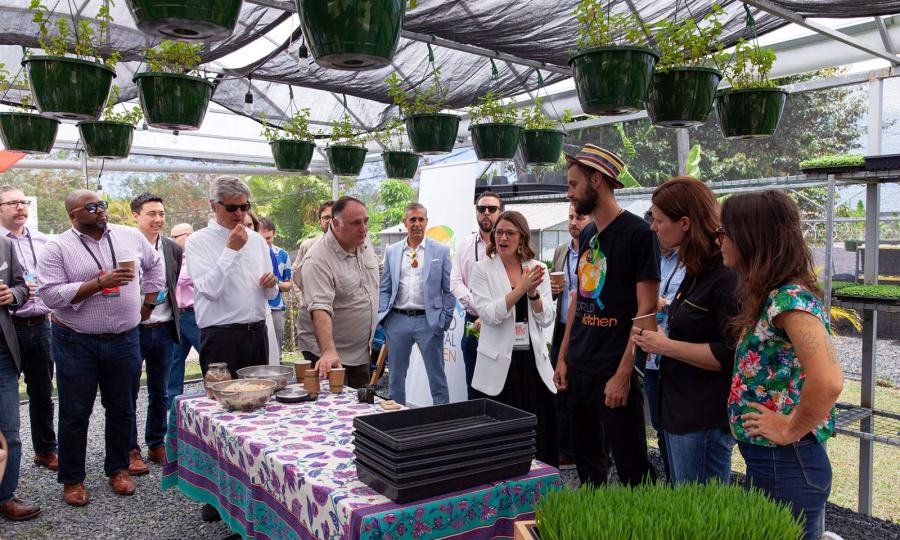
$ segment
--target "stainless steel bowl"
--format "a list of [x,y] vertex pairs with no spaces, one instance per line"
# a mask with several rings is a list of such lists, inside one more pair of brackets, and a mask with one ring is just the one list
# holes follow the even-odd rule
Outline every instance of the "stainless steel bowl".
[[[269,379],[259,379],[244,378],[236,380],[224,381],[210,385],[214,396],[227,410],[249,411],[264,406],[275,392],[276,382]],[[249,386],[259,387],[252,389],[241,389]]]
[[236,371],[240,379],[255,378],[273,380],[276,384],[275,392],[280,391],[289,383],[294,372],[293,367],[267,365],[247,366]]

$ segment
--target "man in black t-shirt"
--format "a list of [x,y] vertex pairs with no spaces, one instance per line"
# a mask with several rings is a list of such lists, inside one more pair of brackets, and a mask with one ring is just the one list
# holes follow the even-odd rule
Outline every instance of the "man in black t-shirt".
[[660,276],[659,255],[656,237],[644,220],[619,208],[613,190],[624,187],[617,177],[625,165],[616,154],[587,143],[575,156],[567,155],[569,191],[568,196],[578,213],[592,215],[594,221],[582,230],[579,242],[578,283],[574,301],[570,301],[566,328],[555,373],[557,388],[570,391],[569,401],[575,460],[581,482],[602,485],[608,480],[608,460],[603,448],[611,448],[619,478],[623,484],[635,485],[647,478],[655,479],[655,474],[648,460],[642,396],[633,367],[633,345],[629,339],[632,325],[654,330]]

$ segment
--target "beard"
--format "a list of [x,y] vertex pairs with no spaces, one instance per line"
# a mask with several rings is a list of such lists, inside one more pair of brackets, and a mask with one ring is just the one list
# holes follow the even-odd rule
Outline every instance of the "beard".
[[585,215],[592,214],[595,209],[597,204],[598,194],[597,190],[589,183],[585,184],[586,194],[585,199],[579,198],[573,199],[572,201],[575,210],[578,214]]
[[493,228],[493,224],[489,218],[485,218],[484,220],[479,221],[480,230],[486,234],[490,233]]

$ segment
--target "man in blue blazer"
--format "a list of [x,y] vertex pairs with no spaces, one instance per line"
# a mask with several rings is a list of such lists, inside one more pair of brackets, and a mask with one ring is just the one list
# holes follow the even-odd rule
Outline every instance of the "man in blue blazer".
[[385,252],[384,269],[381,280],[378,318],[384,329],[388,350],[390,398],[401,404],[406,404],[405,387],[412,345],[416,343],[422,355],[434,404],[449,403],[449,393],[444,370],[443,353],[444,333],[451,323],[456,300],[450,290],[451,262],[449,248],[424,237],[428,221],[426,208],[417,202],[406,206],[403,222],[408,232],[407,238],[388,247]]

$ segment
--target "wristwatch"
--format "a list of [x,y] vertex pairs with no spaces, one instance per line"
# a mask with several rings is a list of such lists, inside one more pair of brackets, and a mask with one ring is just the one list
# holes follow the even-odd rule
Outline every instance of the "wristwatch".
[[155,310],[156,304],[144,301],[143,303],[143,307],[151,311]]

